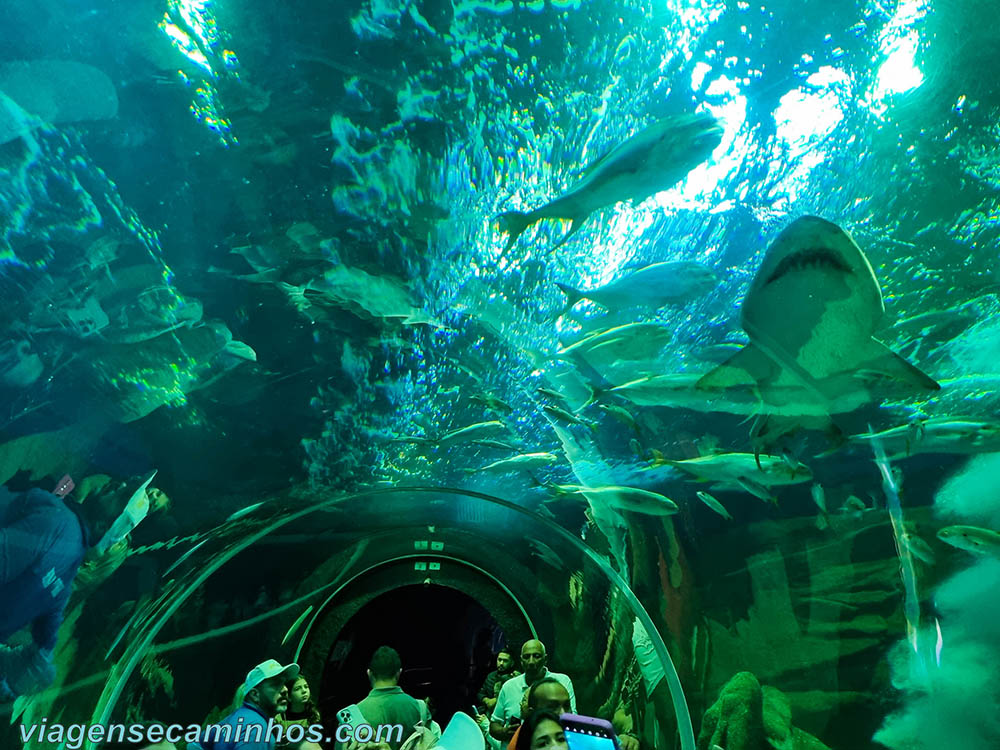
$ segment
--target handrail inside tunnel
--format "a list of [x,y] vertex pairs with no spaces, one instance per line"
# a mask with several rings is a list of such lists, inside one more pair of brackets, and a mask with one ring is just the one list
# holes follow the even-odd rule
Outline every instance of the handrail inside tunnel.
[[[197,651],[220,634],[253,633],[255,643],[274,643],[273,650],[312,609],[308,624],[296,637],[295,658],[299,657],[320,614],[336,603],[337,593],[385,563],[408,558],[452,560],[485,573],[509,591],[526,616],[550,617],[558,604],[576,624],[585,623],[576,633],[596,636],[602,618],[609,618],[606,656],[613,648],[631,655],[632,644],[619,634],[634,625],[644,628],[671,695],[682,750],[695,750],[693,727],[679,676],[664,643],[646,610],[608,560],[558,523],[516,503],[473,491],[446,488],[400,487],[316,498],[321,494],[298,487],[210,530],[185,539],[183,543],[140,552],[157,556],[162,570],[170,570],[156,595],[134,609],[118,638],[96,650],[114,662],[98,697],[81,689],[79,701],[94,697],[91,723],[110,724],[123,694],[130,686],[141,694],[149,657],[155,658],[183,644],[191,658],[218,658],[219,648],[203,654]],[[205,603],[217,587],[219,597],[251,594],[259,583],[263,589],[274,566],[255,562],[281,559],[284,549],[293,550],[303,573],[289,599],[266,613],[240,623],[207,622]],[[599,652],[573,670],[566,665],[582,651],[573,643],[560,644],[558,634],[574,624],[561,621],[539,622],[538,632],[552,638],[550,666],[559,671],[598,673]],[[557,586],[572,578],[587,582],[586,601],[560,593]],[[171,679],[181,682],[190,679],[179,666]],[[246,668],[241,664],[232,675],[234,689]],[[43,716],[46,707],[36,706],[33,710]],[[200,715],[185,720],[199,723]],[[67,676],[67,683],[83,672]]]

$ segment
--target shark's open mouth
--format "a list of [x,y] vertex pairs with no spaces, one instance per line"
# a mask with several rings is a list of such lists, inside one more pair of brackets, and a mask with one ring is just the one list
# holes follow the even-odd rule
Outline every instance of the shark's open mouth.
[[838,254],[826,247],[815,247],[798,251],[788,256],[782,260],[774,271],[768,278],[764,285],[772,283],[788,273],[799,270],[818,269],[826,269],[850,274],[850,269]]

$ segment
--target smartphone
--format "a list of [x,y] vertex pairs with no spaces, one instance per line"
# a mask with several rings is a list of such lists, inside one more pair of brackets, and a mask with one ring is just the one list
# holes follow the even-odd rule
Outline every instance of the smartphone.
[[569,750],[621,750],[616,733],[610,722],[601,719],[572,714],[562,714],[561,721]]

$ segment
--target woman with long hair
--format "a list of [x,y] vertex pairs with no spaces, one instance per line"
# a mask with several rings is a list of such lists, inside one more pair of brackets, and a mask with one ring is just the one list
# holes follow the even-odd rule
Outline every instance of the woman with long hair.
[[515,750],[568,750],[563,728],[561,724],[559,715],[549,710],[539,709],[528,714],[520,728]]

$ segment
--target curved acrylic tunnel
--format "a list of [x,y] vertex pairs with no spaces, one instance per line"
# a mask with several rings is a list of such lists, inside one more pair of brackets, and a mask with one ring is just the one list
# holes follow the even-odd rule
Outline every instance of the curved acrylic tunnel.
[[[433,591],[444,588],[463,592],[488,611],[513,645],[538,636],[548,647],[550,668],[573,677],[578,705],[603,714],[626,713],[648,738],[680,736],[683,750],[695,748],[692,727],[680,683],[665,646],[640,602],[606,561],[557,524],[502,499],[464,491],[399,487],[342,497],[293,493],[253,507],[209,532],[133,551],[154,561],[162,577],[157,595],[131,604],[113,600],[130,595],[121,587],[105,586],[82,615],[105,617],[106,642],[89,641],[86,651],[60,657],[70,667],[59,683],[26,707],[24,722],[40,720],[58,706],[81,722],[128,722],[134,710],[184,725],[218,719],[250,666],[268,657],[299,662],[321,700],[336,693],[336,665],[346,644],[338,639],[349,619],[381,594],[421,586],[431,602]],[[449,618],[452,612],[420,612],[418,608],[397,612],[399,630],[413,627],[416,617]],[[357,696],[327,710],[328,716]]]

